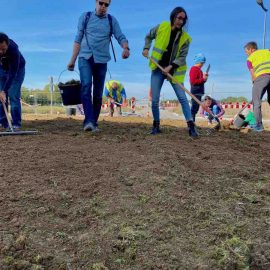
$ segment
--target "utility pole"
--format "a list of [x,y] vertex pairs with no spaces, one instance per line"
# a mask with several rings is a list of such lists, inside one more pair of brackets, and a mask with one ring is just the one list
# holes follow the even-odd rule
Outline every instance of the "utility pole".
[[212,99],[214,95],[214,83],[212,83],[211,94]]
[[268,9],[266,9],[263,3],[263,0],[256,0],[258,5],[261,6],[262,10],[263,8],[264,16],[264,24],[263,39],[263,49],[265,49],[265,43],[266,33],[266,29],[267,13]]
[[53,112],[53,93],[54,89],[53,78],[52,76],[49,78],[50,82],[50,90],[51,104],[50,105],[51,111],[50,112],[52,116]]

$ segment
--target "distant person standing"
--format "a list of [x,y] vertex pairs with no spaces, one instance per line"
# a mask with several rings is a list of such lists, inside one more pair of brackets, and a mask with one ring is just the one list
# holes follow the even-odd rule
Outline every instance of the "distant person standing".
[[122,105],[123,107],[127,106],[126,92],[124,86],[119,82],[121,81],[112,80],[110,81],[108,81],[105,85],[105,89],[104,94],[108,100],[108,105],[110,109],[110,116],[113,117],[114,112],[114,108],[116,105],[117,110],[119,115],[122,115]]
[[[200,53],[195,56],[194,61],[194,66],[191,67],[189,74],[190,81],[191,87],[191,92],[197,99],[201,101],[205,91],[204,85],[208,78],[208,73],[203,73],[201,69],[205,62],[206,62],[206,57],[202,54]],[[191,115],[192,113],[193,120],[195,123],[196,114],[198,113],[200,105],[193,99],[191,101],[192,105],[191,106]]]
[[[144,48],[142,53],[146,58],[148,56],[152,41],[155,39],[155,43],[153,48],[151,57],[163,67],[166,73],[170,73],[178,83],[183,84],[186,71],[187,70],[186,59],[191,41],[191,38],[183,28],[188,20],[187,12],[181,7],[177,7],[170,13],[170,22],[165,21],[150,30],[150,32],[146,35]],[[153,126],[151,134],[157,134],[161,132],[160,127],[160,116],[159,105],[161,88],[167,76],[150,61],[150,67],[152,71],[151,78],[152,102]],[[188,100],[185,93],[178,84],[171,81],[170,82],[182,107],[183,112],[188,126],[189,135],[196,138],[198,135],[194,125]]]
[[264,127],[262,121],[262,114],[261,109],[262,99],[267,90],[268,98],[268,102],[270,106],[270,53],[269,49],[264,49],[258,50],[256,42],[249,42],[244,46],[245,52],[248,56],[247,61],[247,65],[250,72],[253,84],[252,93],[252,98],[254,115],[256,120],[256,126],[252,129],[256,132],[264,131]]
[[135,112],[136,104],[136,99],[137,98],[133,97],[130,99],[131,107],[131,112],[135,114],[136,110]]
[[[74,70],[75,63],[78,56],[79,56],[79,65],[81,84],[81,99],[85,115],[83,126],[84,131],[97,131],[97,124],[102,104],[102,97],[107,67],[107,62],[111,60],[109,49],[111,35],[112,33],[123,49],[122,56],[123,59],[128,58],[130,54],[127,40],[125,36],[122,32],[118,22],[116,18],[107,13],[107,12],[112,0],[104,0],[100,1],[96,0],[96,6],[95,11],[83,13],[79,19],[77,36],[76,36],[71,59],[68,65],[68,70]],[[93,99],[92,96],[92,83],[93,85]]]
[[2,103],[5,103],[8,109],[8,99],[10,103],[12,122],[13,129],[21,129],[22,120],[21,113],[22,115],[21,104],[21,87],[24,80],[25,74],[25,60],[20,52],[17,44],[4,33],[0,33],[0,102],[0,123],[4,128],[8,128],[8,122],[4,110]]

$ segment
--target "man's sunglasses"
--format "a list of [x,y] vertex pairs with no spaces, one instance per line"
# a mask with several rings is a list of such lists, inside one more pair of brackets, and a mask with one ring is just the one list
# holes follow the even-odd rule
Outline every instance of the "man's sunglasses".
[[103,6],[108,7],[109,5],[109,3],[106,3],[102,1],[100,1],[98,2],[100,6]]

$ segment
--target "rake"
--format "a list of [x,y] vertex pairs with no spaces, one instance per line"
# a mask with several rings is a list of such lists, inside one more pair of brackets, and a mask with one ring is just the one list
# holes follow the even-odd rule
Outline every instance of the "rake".
[[9,131],[1,132],[0,131],[0,136],[4,136],[17,135],[34,135],[38,133],[38,131],[37,130],[25,131],[15,131],[11,123],[11,120],[8,113],[6,105],[3,101],[2,103],[7,120],[8,121]]
[[194,95],[181,84],[177,82],[177,80],[170,74],[165,71],[164,68],[159,65],[153,58],[149,57],[147,57],[150,61],[158,67],[170,80],[176,84],[186,93],[200,105],[205,111],[217,121],[217,125],[211,128],[209,128],[206,130],[206,134],[209,135],[219,130],[221,127],[220,121],[218,117],[214,115],[210,109],[206,106]]

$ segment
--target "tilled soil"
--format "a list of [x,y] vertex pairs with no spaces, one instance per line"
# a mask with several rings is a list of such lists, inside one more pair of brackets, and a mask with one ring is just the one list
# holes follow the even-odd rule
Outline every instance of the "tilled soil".
[[[146,134],[151,126],[151,119],[133,118],[105,118],[100,121],[101,133],[82,132],[81,120],[64,118],[28,120],[24,122],[26,129],[39,128],[40,135],[0,137],[1,164],[0,171],[0,270],[20,269],[77,270],[110,270],[201,269],[270,269],[270,165],[269,161],[270,141],[270,130],[257,134],[225,129],[210,136],[203,136],[195,140],[189,137],[184,123],[180,121],[162,121],[163,134],[153,136]],[[203,126],[201,133],[206,134]]]

